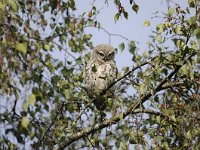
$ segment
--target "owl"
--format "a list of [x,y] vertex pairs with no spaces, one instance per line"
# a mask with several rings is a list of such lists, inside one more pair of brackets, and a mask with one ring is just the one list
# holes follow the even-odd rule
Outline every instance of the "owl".
[[[87,90],[88,95],[92,98],[97,97],[94,101],[94,105],[96,106],[98,110],[104,110],[106,107],[106,102],[108,97],[107,97],[104,95],[99,95],[103,90],[107,89],[110,84],[116,80],[117,76],[117,69],[114,58],[115,58],[115,52],[113,47],[107,44],[100,44],[95,47],[93,51],[90,59],[88,63],[85,67],[84,72],[84,84]],[[111,92],[111,88],[110,91],[108,92]]]

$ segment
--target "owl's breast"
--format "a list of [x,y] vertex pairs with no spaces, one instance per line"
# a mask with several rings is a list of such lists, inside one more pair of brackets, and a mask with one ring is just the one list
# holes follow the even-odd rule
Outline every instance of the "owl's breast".
[[100,91],[108,87],[108,85],[112,83],[116,78],[116,68],[115,66],[111,64],[105,64],[107,63],[103,64],[97,67],[97,68],[96,72],[92,73],[94,74],[95,81],[94,79],[94,85],[96,90]]

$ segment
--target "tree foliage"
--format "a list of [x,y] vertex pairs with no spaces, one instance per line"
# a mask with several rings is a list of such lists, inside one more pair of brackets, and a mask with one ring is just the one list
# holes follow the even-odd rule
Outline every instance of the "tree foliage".
[[[100,113],[95,107],[82,86],[82,71],[84,64],[88,62],[90,55],[89,50],[93,48],[92,35],[85,32],[85,28],[96,28],[103,29],[96,17],[100,12],[92,5],[90,11],[77,15],[76,1],[72,0],[64,1],[56,0],[42,1],[2,0],[0,4],[0,75],[0,125],[1,129],[0,140],[0,149],[14,149],[31,148],[36,149],[43,148],[50,149],[54,148],[63,149],[67,147],[71,149],[85,148],[94,148],[112,149],[116,148],[127,149],[132,146],[149,149],[196,149],[200,148],[200,41],[200,31],[199,4],[198,0],[188,0],[187,8],[182,8],[179,4],[173,3],[166,13],[156,13],[154,17],[164,18],[157,25],[150,36],[151,40],[148,44],[148,49],[142,53],[138,50],[136,42],[130,40],[127,45],[122,41],[118,48],[120,51],[129,50],[133,63],[132,68],[125,66],[122,72],[118,72],[118,79],[109,88],[118,84],[122,84],[119,93],[108,100],[108,106],[104,112],[104,120],[99,120]],[[133,12],[128,12],[119,0],[113,1],[117,7],[116,14],[113,18],[117,23],[120,17],[128,18],[128,13],[137,13],[140,8],[136,1],[130,0]],[[144,21],[144,26],[151,26],[150,21]],[[129,87],[134,90],[128,92]],[[109,4],[113,2],[104,1]]]

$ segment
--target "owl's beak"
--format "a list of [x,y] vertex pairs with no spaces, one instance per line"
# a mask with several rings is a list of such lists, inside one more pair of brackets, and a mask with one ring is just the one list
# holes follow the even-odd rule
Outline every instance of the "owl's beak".
[[104,56],[103,59],[105,61],[109,61],[109,57],[108,56]]

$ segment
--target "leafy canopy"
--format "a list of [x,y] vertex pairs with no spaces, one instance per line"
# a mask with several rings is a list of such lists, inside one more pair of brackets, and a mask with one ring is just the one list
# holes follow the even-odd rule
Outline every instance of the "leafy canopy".
[[[200,85],[200,17],[199,0],[188,0],[187,8],[183,8],[178,4],[173,2],[166,13],[156,13],[154,17],[160,16],[164,19],[156,25],[150,36],[151,40],[146,51],[142,52],[137,48],[137,43],[120,35],[122,39],[117,50],[129,50],[133,63],[132,67],[124,67],[122,72],[118,72],[118,80],[109,87],[121,84],[121,88],[115,96],[107,100],[108,106],[104,112],[99,112],[95,107],[82,86],[83,78],[82,72],[84,65],[89,61],[90,55],[87,51],[93,48],[92,35],[85,32],[85,28],[96,28],[105,30],[97,19],[99,12],[93,4],[90,10],[77,16],[77,4],[75,0],[62,1],[58,0],[41,1],[19,0],[0,1],[0,89],[0,125],[1,129],[0,140],[0,149],[21,149],[25,148],[42,149],[63,148],[76,149],[81,148],[126,149],[133,147],[151,149],[185,149],[192,148],[197,150],[200,146]],[[116,23],[122,18],[128,19],[129,13],[138,13],[141,9],[135,0],[129,0],[133,12],[128,12],[121,0],[114,0],[116,15],[112,17]],[[145,20],[143,26],[151,26],[151,20]],[[100,115],[104,114],[104,119],[100,121]],[[123,40],[129,40],[127,44]],[[113,2],[104,1],[108,4]]]

